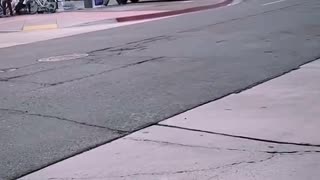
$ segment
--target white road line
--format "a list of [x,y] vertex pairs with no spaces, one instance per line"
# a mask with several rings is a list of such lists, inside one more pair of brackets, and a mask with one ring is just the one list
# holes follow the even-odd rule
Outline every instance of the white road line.
[[279,0],[277,1],[271,2],[263,4],[262,5],[264,6],[273,4],[283,2],[287,0]]

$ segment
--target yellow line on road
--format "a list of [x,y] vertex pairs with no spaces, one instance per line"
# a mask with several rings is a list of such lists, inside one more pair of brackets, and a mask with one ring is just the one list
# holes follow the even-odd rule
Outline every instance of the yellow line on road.
[[45,25],[41,25],[25,26],[23,27],[23,31],[27,31],[40,30],[53,29],[57,29],[58,27],[58,25],[56,24],[43,24]]

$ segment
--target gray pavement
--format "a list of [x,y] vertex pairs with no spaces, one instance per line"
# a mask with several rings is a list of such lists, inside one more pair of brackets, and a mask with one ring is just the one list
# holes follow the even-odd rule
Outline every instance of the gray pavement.
[[103,146],[61,162],[22,178],[22,180],[61,179],[154,179],[172,179],[176,180],[207,179],[289,179],[317,179],[319,175],[320,144],[317,135],[319,124],[317,119],[320,115],[319,106],[320,98],[320,86],[318,82],[320,71],[320,60],[303,66],[299,69],[242,92],[230,95],[221,99],[180,114],[151,127],[147,128]]
[[320,112],[320,87],[317,82],[320,77],[320,59],[314,62],[303,66],[298,70],[291,72],[281,77],[272,80],[248,90],[239,94],[233,94],[227,97],[204,106],[198,108],[164,121],[161,124],[176,126],[214,132],[246,137],[251,137],[259,139],[300,144],[310,144],[320,147],[320,141],[317,135],[320,124],[319,120]]
[[316,180],[320,174],[318,170],[320,166],[319,161],[320,156],[319,151],[320,148],[278,144],[241,139],[199,132],[159,126],[152,126],[121,139],[71,158],[20,179],[23,180],[33,180],[56,179],[62,180],[81,179],[127,180],[132,179],[147,180],[151,179],[156,180],[213,180],[220,179],[224,180],[237,179],[253,180],[258,179],[270,180],[279,179],[297,180],[304,179]]
[[320,59],[289,73],[242,92],[230,95],[221,99],[196,108],[171,118],[151,127],[146,128],[118,140],[53,165],[44,169],[21,178],[21,180],[65,179],[137,179],[142,180],[155,179],[189,180],[196,179],[244,179],[248,180],[261,179],[286,179],[290,180],[311,179],[317,179],[320,175],[319,171],[320,145],[317,135],[319,124],[317,119],[320,115],[319,107],[320,99],[320,86],[318,81],[320,74]]
[[[320,55],[319,30],[320,3],[316,0],[289,0],[276,4],[262,5],[268,1],[249,0],[237,5],[175,17],[157,21],[89,33],[75,36],[0,49],[1,60],[0,65],[1,69],[16,68],[15,71],[0,73],[0,90],[1,136],[0,158],[5,160],[0,165],[0,179],[12,179],[96,146],[115,138],[166,119],[174,115],[208,102],[247,88],[292,70],[307,62],[317,59]],[[36,61],[41,58],[73,53],[89,53],[88,57],[71,61],[41,63]]]

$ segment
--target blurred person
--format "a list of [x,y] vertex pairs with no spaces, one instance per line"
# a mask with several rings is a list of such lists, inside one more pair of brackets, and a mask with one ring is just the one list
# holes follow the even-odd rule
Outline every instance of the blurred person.
[[12,3],[12,0],[4,0],[2,2],[3,10],[3,14],[5,17],[6,14],[6,10],[8,6],[10,13],[11,16],[13,16],[13,11],[11,3]]
[[[24,5],[24,0],[19,0],[18,4],[15,6],[15,10],[16,14],[21,15],[21,11],[24,7],[25,9],[27,5],[25,3]],[[30,8],[29,7],[31,6],[28,6],[28,11],[30,14]]]

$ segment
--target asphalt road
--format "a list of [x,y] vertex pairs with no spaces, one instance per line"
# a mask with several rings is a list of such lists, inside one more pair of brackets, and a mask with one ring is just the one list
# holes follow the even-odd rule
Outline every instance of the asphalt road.
[[[317,59],[320,55],[320,2],[316,0],[290,0],[274,3],[270,0],[247,0],[241,4],[139,24],[47,41],[0,49],[0,67],[4,72],[0,73],[0,179],[13,179],[45,166],[102,144],[131,132],[205,103],[242,90],[292,70],[307,62]],[[36,62],[40,58],[73,53],[88,53],[90,56],[75,60],[56,62]]]

